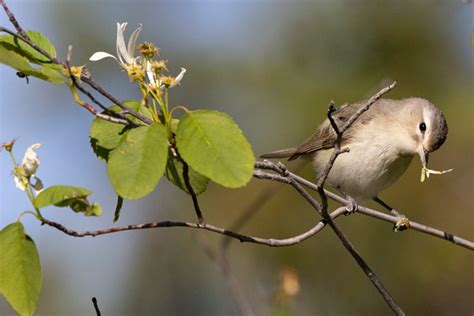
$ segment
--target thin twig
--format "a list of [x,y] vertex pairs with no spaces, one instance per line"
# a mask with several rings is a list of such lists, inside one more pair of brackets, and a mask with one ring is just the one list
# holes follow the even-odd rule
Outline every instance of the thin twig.
[[92,300],[92,304],[93,302],[94,309],[96,313],[96,316],[101,316],[101,312],[98,306],[98,302],[95,296],[94,298],[93,296]]
[[191,184],[189,176],[189,166],[179,154],[177,154],[179,160],[182,162],[183,166],[183,177],[186,188],[191,196],[195,212],[198,219],[199,224],[201,225],[205,224],[205,221],[200,208],[197,196]]
[[95,82],[92,78],[88,77],[81,77],[81,81],[84,82],[99,93],[121,108],[121,110],[125,111],[140,120],[146,124],[150,125],[153,124],[153,120],[130,108],[126,106],[106,90]]
[[[134,230],[140,230],[156,228],[183,227],[188,228],[205,230],[224,235],[238,240],[241,242],[246,242],[265,245],[272,247],[283,247],[297,244],[315,235],[321,231],[327,223],[323,220],[320,221],[309,230],[293,237],[281,239],[255,237],[242,234],[209,224],[202,224],[190,222],[164,221],[141,224],[131,224],[123,226],[109,228],[100,230],[90,231],[78,231],[70,229],[59,223],[42,218],[42,225],[48,225],[64,233],[73,237],[94,237],[108,234]],[[336,218],[345,213],[345,208],[341,207],[331,213],[331,218]]]
[[[454,244],[470,250],[474,250],[474,242],[467,240],[463,238],[441,230],[410,220],[408,225],[410,229],[449,241]],[[264,171],[263,170],[269,170],[269,161],[260,161],[256,163],[256,168],[262,167],[262,169],[254,169],[254,177],[260,179],[273,181],[290,184],[290,180],[287,178],[280,175]],[[365,207],[359,205],[356,214],[361,214],[390,223],[395,224],[399,221],[398,217],[394,216]],[[289,177],[291,177],[301,184],[317,192],[319,190],[316,184],[293,173],[289,172]],[[340,196],[325,189],[326,196],[340,204],[346,205],[350,202]]]
[[[103,116],[113,117],[115,116],[121,119],[116,122],[119,124],[123,124],[127,125],[136,126],[136,124],[123,114],[115,112],[110,110],[104,105],[95,98],[91,93],[81,86],[76,78],[71,71],[71,67],[72,49],[72,45],[69,45],[66,60],[66,65],[70,80],[75,87],[89,98],[93,102],[96,104],[104,111]],[[83,78],[83,76],[80,77]]]
[[97,104],[104,109],[106,113],[111,113],[120,117],[115,117],[107,114],[98,112],[93,106],[81,100],[77,100],[77,103],[98,118],[104,120],[109,121],[113,123],[127,125],[137,125],[134,123],[124,115],[110,111],[99,102],[87,91],[81,87],[77,81],[76,77],[72,73],[70,64],[72,53],[72,46],[69,46],[65,65],[66,65],[67,72],[71,81],[73,86],[77,87],[80,91],[87,95]]
[[392,90],[396,85],[397,83],[394,81],[389,85],[385,87],[379,91],[366,101],[364,105],[355,113],[353,114],[342,128],[340,128],[340,134],[344,133],[347,129],[351,127],[354,122],[365,112],[378,100],[385,94]]

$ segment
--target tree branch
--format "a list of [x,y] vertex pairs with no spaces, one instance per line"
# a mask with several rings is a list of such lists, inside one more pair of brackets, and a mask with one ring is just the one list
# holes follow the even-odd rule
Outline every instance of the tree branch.
[[[94,237],[114,233],[133,230],[139,230],[157,228],[182,227],[205,230],[224,235],[238,240],[241,242],[246,242],[265,245],[272,247],[282,247],[297,244],[317,234],[325,227],[326,223],[323,219],[320,221],[309,230],[293,237],[281,239],[255,237],[242,234],[209,224],[202,224],[190,222],[164,221],[141,224],[132,224],[118,227],[114,227],[100,230],[90,231],[78,231],[70,229],[59,223],[42,218],[42,225],[47,225],[53,227],[62,232],[73,237]],[[331,218],[336,218],[345,213],[345,208],[341,207],[331,213]]]
[[101,316],[101,312],[98,305],[98,302],[95,296],[94,298],[93,296],[92,300],[93,306],[96,313],[96,316]]
[[79,84],[76,78],[73,74],[71,70],[70,62],[72,54],[72,46],[69,46],[65,65],[71,81],[73,86],[89,97],[93,102],[97,104],[103,109],[105,113],[109,113],[110,115],[98,112],[93,106],[81,100],[77,100],[78,104],[83,107],[91,113],[96,117],[100,119],[108,121],[113,123],[127,125],[135,126],[136,124],[129,119],[124,115],[109,110],[97,100],[96,100],[92,94],[82,87]]
[[200,225],[206,224],[200,208],[197,197],[196,193],[195,193],[190,181],[189,174],[189,166],[179,154],[177,154],[179,158],[183,165],[183,176],[185,185],[188,191],[192,198],[193,206]]
[[[408,225],[410,229],[449,241],[454,244],[470,250],[474,250],[474,242],[470,241],[458,236],[417,222],[409,220]],[[253,176],[259,179],[275,181],[289,184],[289,180],[281,175],[262,171],[265,170],[272,170],[269,165],[272,162],[265,161],[261,162],[256,162],[256,169]],[[362,206],[359,205],[356,214],[361,214],[380,220],[390,223],[395,224],[400,220],[397,217]],[[316,184],[297,175],[289,171],[289,177],[291,177],[301,184],[317,192],[319,189]],[[346,205],[350,202],[342,197],[327,190],[324,190],[326,196],[340,204]]]
[[93,89],[108,99],[113,103],[118,106],[124,111],[135,117],[143,122],[148,125],[149,125],[153,124],[153,120],[152,120],[136,111],[126,106],[98,84],[94,81],[93,81],[91,77],[81,77],[81,81],[85,82],[87,84]]

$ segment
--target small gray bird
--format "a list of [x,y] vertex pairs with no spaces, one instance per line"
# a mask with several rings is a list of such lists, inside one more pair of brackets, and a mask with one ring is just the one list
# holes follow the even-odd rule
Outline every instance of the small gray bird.
[[[401,100],[380,99],[358,118],[354,123],[343,135],[341,148],[348,147],[351,152],[340,155],[336,160],[326,182],[347,196],[354,204],[373,199],[388,208],[377,196],[381,192],[389,187],[406,171],[414,156],[419,155],[423,167],[423,171],[428,170],[427,174],[432,173],[445,173],[427,169],[428,155],[439,148],[446,140],[448,132],[447,124],[443,113],[430,102],[421,98],[409,98]],[[285,149],[269,153],[261,156],[263,158],[283,158],[287,157],[291,160],[301,157],[310,158],[317,173],[322,171],[327,163],[332,152],[336,138],[336,134],[327,118],[320,126],[313,135],[297,147]],[[332,116],[338,127],[342,127],[345,123],[364,103],[344,105],[335,111]]]

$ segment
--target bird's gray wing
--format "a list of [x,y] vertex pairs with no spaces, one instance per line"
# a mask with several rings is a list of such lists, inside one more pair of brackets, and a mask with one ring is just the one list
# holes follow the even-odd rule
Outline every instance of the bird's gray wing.
[[[336,134],[328,119],[326,119],[320,126],[313,135],[312,135],[296,148],[292,156],[290,156],[289,160],[295,159],[302,155],[309,154],[320,150],[333,148],[336,140]],[[337,126],[341,128],[360,107],[362,103],[356,104],[345,104],[335,111],[332,115]],[[343,134],[342,141],[343,143],[351,138],[351,130],[354,125]],[[366,120],[367,118],[361,117],[354,124],[358,124],[360,120]]]

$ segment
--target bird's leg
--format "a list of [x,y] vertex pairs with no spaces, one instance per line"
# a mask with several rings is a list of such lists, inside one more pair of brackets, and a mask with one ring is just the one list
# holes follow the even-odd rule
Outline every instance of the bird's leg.
[[372,199],[386,209],[386,210],[390,211],[391,214],[397,217],[405,217],[405,216],[396,211],[396,210],[384,202],[384,201],[377,197],[376,197]]
[[339,186],[336,186],[335,188],[338,192],[344,196],[344,197],[348,202],[345,207],[347,212],[346,215],[349,215],[355,213],[358,209],[358,204],[355,199],[343,191],[341,190]]
[[358,204],[355,199],[350,196],[346,194],[344,194],[345,199],[348,200],[349,203],[345,207],[348,214],[350,214],[355,213],[358,209]]
[[384,201],[377,197],[373,198],[373,200],[389,211],[393,215],[398,218],[398,222],[394,224],[393,230],[396,232],[405,230],[410,227],[409,226],[409,222],[408,218],[404,215],[398,212],[393,208],[384,202]]

